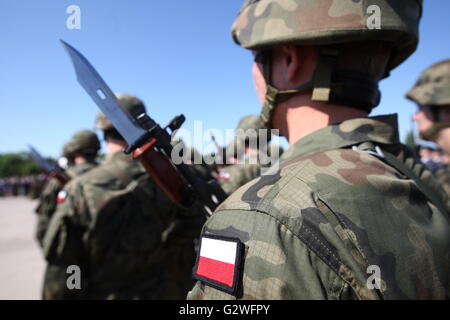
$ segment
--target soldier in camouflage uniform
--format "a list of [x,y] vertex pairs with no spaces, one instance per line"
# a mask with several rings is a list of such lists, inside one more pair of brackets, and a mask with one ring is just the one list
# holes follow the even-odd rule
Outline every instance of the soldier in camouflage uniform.
[[265,135],[262,132],[265,141],[260,140],[260,129],[268,131],[267,128],[258,115],[250,115],[242,118],[239,123],[236,129],[236,135],[226,148],[226,159],[232,158],[234,161],[229,165],[224,166],[219,172],[216,177],[225,192],[229,195],[248,182],[261,175],[261,165],[259,159],[259,151],[264,152],[267,148],[267,144],[270,140],[270,133]]
[[[67,175],[72,179],[92,169],[97,166],[96,159],[100,146],[100,142],[96,134],[89,130],[82,130],[75,133],[71,139],[64,145],[62,154],[68,161],[68,167],[66,171]],[[41,246],[49,222],[56,208],[58,197],[58,193],[63,189],[61,183],[55,178],[50,178],[47,183],[40,196],[39,203],[35,211],[38,215],[36,230],[36,238]]]
[[280,160],[280,168],[245,185],[228,198],[208,220],[204,227],[194,277],[200,279],[188,295],[189,299],[409,299],[427,298],[442,299],[449,297],[450,231],[445,195],[425,168],[399,140],[396,115],[368,117],[368,113],[379,103],[378,82],[416,50],[418,39],[418,26],[422,9],[421,1],[411,0],[397,1],[381,0],[375,1],[382,14],[379,28],[368,28],[366,22],[373,17],[366,1],[340,0],[247,0],[240,12],[232,30],[235,42],[253,51],[256,56],[253,73],[258,94],[263,102],[262,120],[288,138],[290,146]]
[[[423,72],[414,86],[406,95],[407,98],[415,102],[418,106],[418,111],[413,115],[413,119],[417,122],[420,137],[425,140],[435,142],[448,154],[450,154],[450,59],[440,62],[430,67]],[[447,165],[435,171],[435,175],[446,191],[450,196],[450,169]]]
[[[64,189],[67,194],[66,198],[58,206],[45,237],[44,242],[45,255],[48,262],[43,294],[45,299],[156,299],[173,298],[174,294],[169,287],[168,268],[166,254],[168,250],[164,247],[163,232],[169,227],[175,206],[170,202],[149,177],[139,162],[129,155],[122,152],[127,145],[124,139],[101,112],[96,121],[97,128],[103,131],[107,147],[107,157],[104,163],[82,176],[70,182]],[[118,94],[118,101],[135,117],[145,112],[145,107],[142,101],[133,96]],[[70,290],[66,285],[69,275],[65,272],[70,265],[77,265],[81,271],[81,289]],[[169,232],[166,238],[173,239],[173,232]]]

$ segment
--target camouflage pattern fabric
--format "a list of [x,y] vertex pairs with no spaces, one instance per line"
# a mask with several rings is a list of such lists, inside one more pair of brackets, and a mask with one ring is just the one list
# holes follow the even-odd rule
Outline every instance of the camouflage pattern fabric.
[[[116,97],[119,103],[136,119],[140,114],[145,113],[145,105],[141,100],[134,96],[128,94],[120,93],[115,93]],[[114,128],[110,120],[106,117],[104,113],[100,112],[96,115],[95,125],[96,129],[103,130],[109,130]]]
[[406,97],[420,105],[428,105],[433,106],[446,105],[450,105],[450,59],[447,59],[436,64],[430,67],[423,72],[412,89],[406,93]]
[[432,141],[435,140],[435,135],[441,130],[450,127],[450,122],[440,120],[438,115],[440,107],[446,107],[450,105],[450,59],[448,59],[435,64],[427,69],[422,73],[412,89],[407,92],[406,97],[420,106],[429,106],[431,110],[433,119],[431,119],[434,123],[429,129],[419,132],[421,139]]
[[443,188],[448,195],[450,196],[450,168],[447,164],[443,167],[438,169],[434,174],[438,182]]
[[[412,157],[413,152],[399,142],[396,115],[349,120],[323,128],[299,140],[283,154],[279,170],[254,180],[238,190],[221,205],[204,226],[203,234],[240,238],[245,247],[237,297],[203,284],[199,280],[188,295],[188,299],[438,299],[450,298],[450,229],[448,212],[440,212],[420,191],[414,182],[369,152],[365,151],[363,145],[369,143],[389,152],[429,183],[434,182],[431,173],[416,159]],[[380,286],[368,287],[370,265],[380,269]]]
[[82,130],[75,132],[71,139],[64,145],[63,152],[64,156],[68,158],[74,155],[75,151],[81,151],[84,153],[97,154],[100,147],[100,142],[95,132],[88,130]]
[[30,188],[28,196],[32,199],[38,199],[40,196],[45,186],[46,181],[42,181],[45,179],[40,179],[40,177],[36,176],[32,176],[31,179],[30,184]]
[[221,168],[218,175],[217,174],[217,179],[223,190],[229,195],[248,182],[260,176],[261,168],[260,164],[234,164],[236,165],[231,165]]
[[[179,279],[183,275],[177,275],[177,282],[172,278],[167,264],[175,258],[166,256],[170,253],[180,253],[171,247],[181,238],[181,232],[165,232],[168,239],[164,244],[163,234],[171,225],[178,209],[172,204],[146,174],[140,163],[120,151],[109,156],[101,166],[70,182],[65,188],[68,196],[65,201],[59,204],[44,240],[44,251],[48,263],[44,283],[43,295],[45,299],[151,299],[180,298],[180,285]],[[66,270],[69,265],[76,265],[81,268],[82,290],[69,290],[66,285],[67,275]],[[182,243],[188,256],[187,240],[183,239]],[[190,251],[195,251],[192,243]],[[190,269],[186,277],[190,279]],[[188,286],[183,281],[181,285]],[[183,295],[188,291],[187,287]]]
[[[39,203],[35,210],[37,217],[37,221],[35,237],[42,248],[45,233],[48,227],[49,222],[54,213],[56,209],[57,201],[57,197],[58,193],[62,190],[62,186],[60,182],[55,178],[51,178],[46,184],[39,198]],[[88,162],[73,165],[66,170],[67,175],[72,179],[96,167],[97,165],[96,163]]]
[[[389,62],[388,69],[393,69],[401,63],[416,50],[419,35],[418,30],[418,23],[422,14],[422,0],[414,0],[393,1],[385,0],[365,1],[345,0],[246,0],[232,28],[232,35],[236,43],[247,49],[258,50],[283,45],[322,45],[369,40],[380,40],[392,42],[396,49]],[[380,29],[369,29],[373,11],[368,8],[375,5],[381,10]]]

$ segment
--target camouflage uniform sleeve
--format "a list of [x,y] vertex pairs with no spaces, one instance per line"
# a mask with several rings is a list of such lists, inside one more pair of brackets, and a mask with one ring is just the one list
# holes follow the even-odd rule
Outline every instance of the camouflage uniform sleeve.
[[38,242],[41,247],[43,246],[43,240],[48,227],[49,222],[56,208],[56,200],[58,192],[61,190],[61,186],[59,182],[54,179],[50,179],[46,185],[40,196],[39,203],[35,210],[37,214],[37,220],[36,231],[35,236]]
[[[352,291],[342,279],[298,238],[285,224],[271,216],[262,212],[241,210],[217,211],[206,223],[203,232],[221,236],[237,237],[244,243],[245,249],[243,263],[241,267],[238,294],[234,296],[204,284],[198,281],[188,295],[188,299],[203,299],[207,300],[222,299],[253,299],[264,300],[299,299],[352,299],[356,298]],[[237,224],[241,229],[236,229]]]
[[446,168],[439,169],[436,173],[436,178],[438,182],[443,188],[448,196],[449,194],[450,196],[450,173],[448,167],[444,167]]
[[73,264],[81,268],[81,275],[85,272],[83,264],[84,249],[83,238],[86,228],[81,218],[80,209],[80,205],[83,201],[81,185],[76,180],[67,185],[65,189],[67,193],[65,200],[59,203],[53,216],[50,222],[49,227],[44,239],[44,252],[47,263],[47,267],[45,273],[43,288],[43,299],[75,299],[81,296],[85,285],[83,284],[81,290],[69,290],[67,287],[67,280],[70,275],[67,272],[67,268]]

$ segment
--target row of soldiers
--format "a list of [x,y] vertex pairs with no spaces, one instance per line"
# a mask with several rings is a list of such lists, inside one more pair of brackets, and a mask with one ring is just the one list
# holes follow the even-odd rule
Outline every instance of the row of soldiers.
[[7,196],[27,196],[33,199],[38,198],[46,181],[46,175],[41,173],[42,174],[29,175],[20,177],[14,176],[4,178],[0,178],[0,197]]
[[[365,22],[370,18],[366,1],[328,0],[257,1],[246,0],[231,30],[236,44],[252,51],[255,59],[252,69],[256,90],[263,107],[260,117],[263,127],[277,129],[291,144],[277,166],[239,188],[230,186],[230,195],[208,219],[200,219],[196,205],[187,210],[174,206],[160,191],[137,162],[121,152],[126,146],[126,142],[103,115],[98,118],[98,128],[103,131],[108,153],[105,163],[75,178],[58,193],[58,204],[48,224],[42,243],[48,264],[44,288],[44,298],[127,299],[137,298],[182,299],[188,290],[187,299],[445,299],[450,297],[450,278],[449,169],[443,170],[435,178],[411,149],[400,143],[396,115],[369,117],[370,112],[380,103],[379,82],[415,52],[419,39],[419,24],[422,13],[422,1],[412,0],[396,1],[378,0],[382,13],[380,28],[369,28]],[[424,72],[407,96],[419,105],[414,117],[422,138],[434,141],[446,152],[450,153],[450,60],[432,66]],[[68,290],[66,286],[68,265],[80,265],[83,282],[80,290]],[[143,103],[133,97],[119,96],[120,103],[134,116],[144,112]],[[219,171],[215,177],[226,180],[227,174]]]
[[[101,143],[94,131],[86,130],[77,131],[63,147],[62,156],[68,160],[68,167],[65,171],[71,181],[65,186],[56,178],[49,179],[40,197],[36,211],[38,219],[36,237],[48,262],[43,285],[43,299],[91,298],[95,299],[184,299],[193,284],[191,275],[195,259],[195,248],[204,220],[195,209],[184,210],[171,203],[146,174],[138,161],[123,153],[126,143],[102,112],[96,118],[96,129],[103,131],[103,138],[106,143],[107,155],[105,161],[99,165],[97,161]],[[253,115],[242,118],[236,130],[245,130],[243,135],[236,136],[227,148],[217,153],[228,160],[218,166],[194,162],[196,149],[185,148],[185,162],[193,166],[199,175],[216,178],[228,194],[260,174],[260,167],[257,161],[238,165],[239,158],[248,155],[253,158],[258,155],[258,150],[253,150],[249,144],[249,137],[245,133],[260,126],[259,116]],[[68,290],[66,283],[67,277],[66,268],[71,264],[82,266],[83,290]],[[117,94],[118,101],[135,117],[145,112],[144,103],[133,95]],[[184,143],[180,140],[174,140],[173,144]]]

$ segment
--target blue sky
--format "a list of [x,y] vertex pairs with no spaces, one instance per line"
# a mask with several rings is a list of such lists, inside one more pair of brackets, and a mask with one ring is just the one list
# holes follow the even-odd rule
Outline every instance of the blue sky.
[[[254,91],[251,75],[252,55],[234,44],[230,36],[231,25],[243,0],[210,1],[204,0],[180,1],[124,0],[44,0],[36,1],[14,0],[0,0],[0,29],[2,53],[0,63],[0,153],[26,150],[26,143],[31,143],[46,155],[58,156],[62,146],[77,129],[93,128],[97,108],[76,81],[73,67],[58,40],[62,38],[85,55],[114,91],[134,94],[144,100],[149,114],[164,126],[174,115],[182,113],[188,118],[183,128],[193,131],[195,121],[203,121],[204,129],[216,128],[222,130],[234,128],[241,117],[248,114],[259,113],[260,107]],[[450,43],[446,32],[450,31],[450,0],[425,1],[424,15],[421,26],[421,42],[415,54],[392,73],[390,78],[381,83],[382,103],[372,114],[399,113],[402,140],[411,126],[410,117],[416,107],[404,98],[404,94],[413,84],[422,70],[432,64],[450,56]],[[67,9],[71,5],[78,5],[81,10],[81,30],[70,30],[66,27]]]

